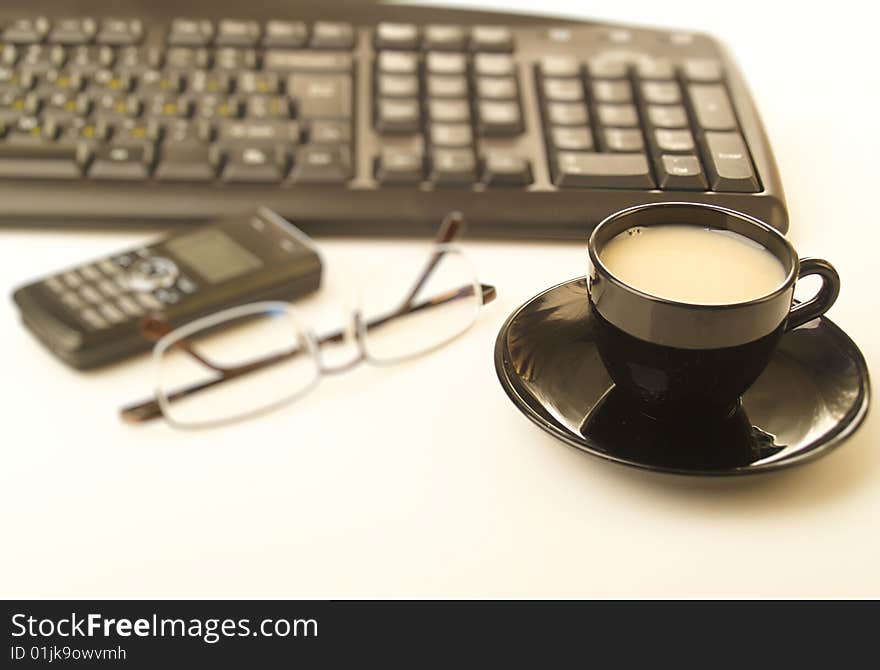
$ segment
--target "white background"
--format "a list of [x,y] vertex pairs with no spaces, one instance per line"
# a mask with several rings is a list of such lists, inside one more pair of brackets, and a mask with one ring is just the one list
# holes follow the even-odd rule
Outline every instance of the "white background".
[[[0,538],[0,597],[880,597],[880,428],[876,409],[855,437],[825,458],[787,472],[735,480],[705,480],[646,473],[608,464],[557,443],[517,413],[500,388],[491,362],[496,330],[510,311],[541,289],[585,272],[585,244],[472,242],[467,244],[483,280],[498,285],[499,297],[469,335],[430,357],[389,369],[364,368],[326,381],[305,401],[271,416],[214,432],[175,432],[162,423],[134,428],[117,420],[116,407],[149,391],[150,375],[145,357],[87,376],[71,371],[46,354],[21,327],[10,300],[0,300]],[[790,238],[802,255],[824,256],[838,265],[844,288],[831,316],[862,347],[871,368],[880,362],[878,335],[878,159],[876,23],[855,2],[812,5],[741,0],[735,3],[618,0],[613,3],[543,2],[540,11],[587,12],[594,18],[705,30],[726,41],[742,66],[768,130],[785,185],[792,223]],[[5,295],[26,280],[151,238],[148,233],[44,231],[0,229],[0,290]],[[319,240],[328,273],[317,309],[344,303],[356,283],[369,283],[368,267],[394,253],[418,254],[416,242]],[[529,9],[533,2],[498,2],[496,7]]]

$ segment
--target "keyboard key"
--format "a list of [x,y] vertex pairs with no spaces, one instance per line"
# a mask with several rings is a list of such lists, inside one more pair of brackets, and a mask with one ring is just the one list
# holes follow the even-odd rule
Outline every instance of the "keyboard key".
[[97,24],[94,19],[88,18],[81,19],[63,19],[56,22],[49,33],[48,40],[50,43],[67,45],[77,45],[89,43],[94,38],[97,31]]
[[327,49],[351,49],[354,45],[354,30],[350,23],[319,21],[314,23],[311,42],[312,48]]
[[691,84],[688,88],[691,100],[698,124],[705,130],[734,130],[737,126],[731,102],[723,85]]
[[464,54],[452,52],[433,51],[426,54],[426,71],[432,74],[447,75],[462,75],[466,73],[467,67],[467,62]]
[[466,147],[471,145],[473,141],[471,126],[465,123],[450,124],[432,123],[429,130],[430,141],[434,146],[457,147]]
[[269,96],[263,95],[255,95],[247,98],[245,116],[249,119],[263,120],[268,119],[287,119],[291,117],[291,105],[288,96],[278,95]]
[[94,158],[89,171],[89,176],[94,179],[105,180],[143,180],[148,178],[153,159],[152,143],[138,143],[136,144],[115,144],[99,146],[95,150]]
[[526,158],[506,151],[491,151],[484,157],[482,181],[490,186],[525,186],[532,182],[531,170],[529,162]]
[[376,166],[376,177],[382,184],[414,184],[423,180],[423,159],[421,153],[407,150],[392,148],[385,148],[377,159]]
[[308,132],[308,141],[314,144],[347,144],[351,142],[351,129],[349,124],[344,122],[321,120],[317,120],[311,123]]
[[381,133],[416,133],[420,127],[420,107],[418,99],[380,99],[378,102],[376,124],[377,130]]
[[626,81],[616,80],[593,80],[592,85],[593,98],[598,102],[605,103],[626,103],[632,101],[632,93],[630,84]]
[[585,127],[554,127],[551,131],[552,142],[556,149],[567,151],[590,151],[593,147],[593,138],[589,129]]
[[547,117],[551,125],[555,125],[576,126],[588,124],[588,115],[586,106],[582,103],[560,103],[549,103],[547,106]]
[[199,142],[190,141],[182,143],[167,142],[161,149],[161,159],[156,169],[155,176],[159,181],[212,181],[216,176],[216,168],[212,161],[210,145]]
[[683,71],[685,78],[690,81],[706,83],[717,82],[721,80],[723,71],[721,63],[715,59],[699,58],[694,59],[688,59],[684,62]]
[[601,54],[589,60],[588,65],[588,70],[594,78],[613,79],[622,79],[627,77],[629,69],[629,62],[625,59],[613,55]]
[[225,145],[236,144],[253,144],[258,143],[291,145],[300,143],[301,135],[301,129],[299,123],[292,121],[261,121],[245,120],[241,121],[225,120],[219,123],[217,127],[217,140]]
[[699,159],[694,155],[662,155],[656,164],[659,187],[665,190],[695,190],[702,191],[707,189],[707,183]]
[[295,48],[305,46],[308,38],[308,30],[306,24],[300,21],[289,21],[271,20],[266,23],[263,44],[266,47],[282,47]]
[[286,153],[281,148],[255,144],[234,147],[223,151],[215,149],[215,152],[222,151],[225,158],[225,166],[222,173],[222,179],[227,182],[260,183],[273,183],[280,182],[287,172],[287,160]]
[[198,68],[207,68],[211,66],[212,62],[211,52],[203,48],[196,49],[187,47],[174,47],[165,52],[164,62],[166,67],[181,70],[188,70]]
[[516,100],[518,96],[517,81],[512,77],[479,77],[476,81],[477,96],[484,99],[507,100]]
[[430,100],[428,106],[429,117],[432,121],[447,122],[464,122],[470,120],[470,106],[466,100],[442,100]]
[[[172,71],[164,71],[153,69],[144,72],[141,76],[138,85],[138,93],[144,95],[167,94],[176,94],[182,91],[183,87],[183,78],[179,73]],[[208,75],[204,71],[200,71],[195,74]]]
[[210,43],[213,38],[214,32],[213,24],[209,21],[205,20],[185,19],[175,19],[171,25],[171,29],[168,36],[168,43],[175,46],[204,46]]
[[418,55],[414,52],[384,51],[379,53],[377,60],[377,66],[379,71],[383,73],[396,74],[416,74],[418,67]]
[[302,50],[281,50],[273,49],[265,51],[263,65],[265,70],[272,71],[300,71],[307,72],[311,71],[330,72],[351,72],[353,64],[352,55],[346,52],[321,52]]
[[673,63],[667,59],[661,58],[641,58],[636,63],[636,71],[641,79],[670,79],[674,77],[675,73]]
[[273,72],[261,72],[247,71],[239,74],[237,81],[237,90],[243,94],[276,94],[280,92],[281,88],[281,83],[278,74]]
[[219,69],[240,71],[255,69],[258,61],[257,54],[254,49],[246,49],[227,47],[216,49],[214,60],[214,66]]
[[419,93],[419,83],[418,78],[414,75],[395,75],[381,74],[378,79],[378,94],[382,97],[418,97]]
[[258,22],[252,21],[226,19],[220,21],[218,28],[216,39],[217,46],[238,47],[253,47],[258,43],[260,36],[260,26]]
[[419,44],[419,31],[416,25],[409,23],[400,23],[382,22],[377,27],[375,32],[374,41],[375,47],[381,49],[385,48],[389,49],[410,50],[418,49]]
[[431,180],[438,185],[470,185],[475,181],[476,163],[472,149],[438,149],[433,152],[431,164]]
[[[197,70],[190,73],[188,77],[189,89],[190,93],[223,94],[228,94],[232,87],[232,77],[227,73],[202,70]],[[143,81],[143,76],[142,78],[140,91],[142,91]]]
[[515,135],[521,133],[523,129],[522,120],[518,103],[505,101],[480,101],[478,107],[478,128],[481,135],[491,136],[504,135]]
[[470,42],[472,50],[476,51],[495,52],[512,52],[514,45],[513,36],[511,32],[508,28],[501,26],[476,26],[472,29]]
[[637,152],[645,148],[641,131],[637,129],[607,128],[603,131],[604,144],[607,149],[614,152]]
[[331,146],[307,146],[302,148],[297,152],[292,177],[296,183],[340,183],[349,180],[352,172],[350,150],[347,146]]
[[659,128],[688,128],[688,121],[686,113],[683,107],[679,106],[666,106],[650,105],[647,107],[648,119],[652,125]]
[[143,35],[143,25],[141,21],[137,19],[111,19],[103,19],[97,37],[97,42],[101,44],[117,46],[132,45],[139,43]]
[[647,103],[654,104],[668,105],[680,103],[681,99],[680,89],[677,83],[673,81],[649,81],[641,83],[641,92],[644,99]]
[[694,149],[694,143],[693,136],[690,131],[686,129],[680,130],[659,129],[654,132],[654,137],[657,148],[664,153],[675,153],[692,152]]
[[466,43],[466,36],[465,31],[462,27],[454,25],[430,25],[425,28],[424,35],[424,47],[430,50],[435,49],[439,50],[456,51],[463,50]]
[[638,116],[635,107],[629,104],[602,104],[597,106],[596,110],[601,124],[605,126],[622,127],[635,127],[639,125]]
[[297,106],[297,114],[299,118],[304,119],[326,118],[331,119],[347,119],[352,117],[352,81],[350,76],[340,75],[300,74],[293,74],[287,78],[287,92],[294,100]]
[[79,179],[82,175],[76,143],[43,143],[21,146],[4,142],[0,144],[0,177],[12,178],[59,179]]
[[558,186],[569,187],[618,188],[649,189],[655,186],[645,154],[613,154],[570,152],[559,152],[556,157],[555,182]]
[[158,95],[151,99],[149,110],[149,114],[155,117],[174,118],[180,118],[190,116],[194,102],[189,98],[185,96],[163,95]]
[[741,135],[735,132],[706,132],[703,137],[705,155],[707,159],[706,169],[709,174],[709,180],[712,190],[727,192],[759,192],[758,184],[745,143]]
[[460,76],[446,76],[435,75],[427,77],[427,84],[428,96],[432,98],[465,98],[468,94],[468,87],[466,79]]
[[566,56],[553,55],[542,58],[538,65],[541,75],[546,78],[575,78],[580,76],[581,66],[579,62],[574,58]]
[[49,30],[49,21],[44,17],[18,19],[11,22],[5,29],[2,34],[2,41],[18,45],[23,44],[34,44],[43,41]]
[[515,65],[511,56],[505,54],[483,53],[477,53],[474,58],[474,69],[477,75],[484,76],[512,76],[515,72]]
[[576,79],[545,79],[543,82],[543,90],[544,96],[548,101],[563,102],[576,102],[584,100],[584,95],[583,88],[580,81]]

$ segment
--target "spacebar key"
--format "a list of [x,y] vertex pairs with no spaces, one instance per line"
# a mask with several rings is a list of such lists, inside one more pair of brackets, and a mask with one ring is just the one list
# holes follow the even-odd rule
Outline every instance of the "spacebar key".
[[9,178],[60,179],[79,179],[82,175],[82,171],[77,159],[77,146],[73,144],[58,144],[30,145],[0,144],[0,177]]
[[558,152],[556,161],[555,180],[556,186],[569,187],[619,188],[649,189],[654,187],[654,182],[646,156],[639,153],[604,154],[600,153],[570,152]]

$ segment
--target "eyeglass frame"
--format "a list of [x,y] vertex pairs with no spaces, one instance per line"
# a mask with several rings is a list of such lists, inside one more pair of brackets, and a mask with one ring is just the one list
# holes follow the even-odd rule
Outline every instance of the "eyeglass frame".
[[[393,364],[433,352],[465,333],[470,327],[426,349],[391,360],[376,359],[369,356],[366,341],[367,330],[421,310],[438,306],[473,294],[479,289],[478,309],[497,298],[495,286],[478,282],[474,272],[475,284],[450,291],[414,305],[414,299],[444,256],[453,252],[463,254],[460,245],[452,243],[464,229],[465,221],[461,212],[451,212],[443,220],[434,241],[429,259],[417,280],[398,308],[387,314],[366,322],[359,309],[352,310],[350,325],[317,338],[310,328],[302,327],[294,305],[290,302],[272,301],[249,303],[209,314],[182,326],[175,328],[159,315],[151,315],[142,321],[142,335],[155,343],[152,354],[154,364],[159,370],[159,361],[169,347],[178,347],[206,367],[220,373],[219,377],[187,386],[168,395],[161,393],[157,386],[152,399],[130,404],[120,409],[121,418],[130,423],[141,423],[164,417],[167,422],[179,428],[211,427],[245,419],[274,410],[295,400],[312,390],[323,376],[344,372],[365,361],[380,365]],[[198,392],[255,371],[261,370],[303,353],[301,346],[230,368],[214,364],[197,352],[186,336],[229,321],[229,313],[245,311],[262,312],[282,308],[297,321],[298,334],[304,337],[308,352],[317,362],[317,373],[313,381],[296,394],[262,408],[229,419],[189,424],[177,422],[166,409],[168,402],[188,397]],[[337,366],[325,366],[319,348],[326,343],[343,342],[349,336],[357,347],[357,354],[352,360]]]

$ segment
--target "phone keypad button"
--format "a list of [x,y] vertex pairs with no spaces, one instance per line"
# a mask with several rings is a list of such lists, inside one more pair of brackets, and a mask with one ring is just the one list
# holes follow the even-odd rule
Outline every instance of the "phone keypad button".
[[176,291],[165,289],[160,289],[155,292],[155,296],[161,303],[166,304],[174,304],[180,301],[180,295]]
[[67,287],[71,289],[75,289],[82,285],[82,280],[80,276],[74,271],[70,271],[62,274],[62,279],[64,283]]
[[162,309],[162,303],[151,294],[147,293],[133,293],[135,299],[144,309],[150,311]]
[[109,325],[105,319],[101,317],[95,309],[88,308],[83,310],[79,314],[80,318],[86,323],[96,329],[103,329],[108,327]]
[[69,291],[61,294],[60,298],[63,304],[70,308],[75,310],[80,308],[84,305],[83,301],[80,296],[73,292]]
[[99,262],[98,266],[103,273],[108,276],[115,276],[121,272],[121,268],[116,264],[108,259],[106,259]]
[[98,308],[100,315],[108,321],[112,323],[120,323],[126,320],[126,318],[122,311],[110,303],[103,303]]
[[116,300],[116,304],[128,317],[137,317],[144,314],[144,309],[137,303],[128,296],[122,296]]
[[135,260],[131,255],[127,254],[122,255],[118,256],[114,259],[115,264],[121,268],[125,269],[131,266],[135,261]]
[[101,281],[97,285],[98,288],[106,297],[111,298],[115,297],[121,293],[123,289],[117,282],[106,279]]
[[195,292],[198,288],[196,284],[192,280],[184,276],[180,276],[177,282],[177,288],[182,292],[187,294],[191,294]]
[[92,285],[86,285],[80,289],[79,294],[82,299],[89,303],[96,304],[103,301],[103,297]]
[[64,290],[64,285],[61,280],[57,277],[51,277],[45,280],[45,284],[52,292],[59,293]]
[[101,275],[97,268],[93,265],[88,265],[80,268],[79,272],[86,281],[94,282],[101,279]]

